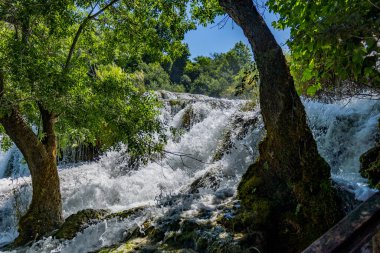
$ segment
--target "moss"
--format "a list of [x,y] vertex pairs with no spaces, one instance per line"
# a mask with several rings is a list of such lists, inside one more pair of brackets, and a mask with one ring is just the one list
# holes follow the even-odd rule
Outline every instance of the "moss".
[[87,209],[78,212],[75,214],[71,215],[67,218],[63,224],[54,235],[55,238],[60,239],[64,239],[69,240],[73,238],[74,238],[77,233],[85,228],[88,224],[94,220],[98,220],[103,218],[108,212],[107,210],[101,210]]
[[181,100],[177,99],[173,99],[169,100],[169,105],[173,107],[178,106],[182,106],[183,104],[183,102]]
[[180,230],[170,233],[166,235],[164,240],[166,244],[168,244],[174,247],[183,248],[183,247],[190,248],[195,248],[196,244],[197,233],[197,229],[199,229],[199,225],[193,220],[185,220],[181,222],[180,226]]
[[115,248],[108,247],[104,248],[103,248],[95,252],[100,253],[109,253],[113,251],[114,249]]
[[258,200],[253,203],[251,208],[253,216],[254,222],[256,223],[260,223],[260,221],[266,221],[269,216],[271,209],[271,207],[269,201],[263,200]]
[[218,144],[217,148],[213,156],[213,161],[215,162],[221,160],[224,155],[225,154],[233,147],[233,143],[231,142],[231,138],[232,134],[231,130],[229,130],[225,132],[222,139]]
[[142,211],[147,207],[144,206],[139,207],[133,208],[126,210],[120,212],[112,213],[106,216],[105,219],[110,219],[114,218],[121,219],[125,219]]
[[275,252],[298,252],[325,232],[343,216],[343,212],[340,207],[340,202],[330,182],[329,168],[326,162],[318,155],[315,143],[311,134],[300,134],[305,130],[297,129],[292,132],[283,128],[273,135],[269,132],[264,140],[259,146],[260,158],[251,166],[243,177],[238,187],[238,197],[241,201],[243,208],[243,212],[238,218],[250,231],[261,231],[265,236],[265,240],[268,244],[268,251]]
[[257,117],[248,118],[248,119],[239,114],[238,114],[234,116],[234,118],[229,127],[229,130],[224,133],[222,138],[219,142],[215,152],[213,156],[213,162],[221,160],[224,155],[230,153],[231,149],[235,147],[233,142],[232,141],[232,137],[234,134],[234,138],[240,140],[244,138],[251,127],[254,127],[258,121]]
[[197,193],[199,193],[199,189],[203,188],[206,189],[210,189],[217,190],[217,189],[220,185],[222,178],[221,180],[220,174],[221,168],[217,166],[217,167],[212,168],[211,170],[207,172],[203,175],[197,178],[193,181],[189,187],[187,192],[192,194]]
[[194,112],[192,106],[189,106],[185,111],[182,118],[182,127],[186,129],[186,130],[190,130],[190,128],[192,124],[192,118],[194,114]]
[[241,107],[240,111],[244,112],[253,111],[256,106],[257,105],[255,101],[251,100],[253,101],[248,101]]
[[185,218],[180,216],[173,217],[171,214],[167,219],[157,221],[155,227],[152,227],[150,222],[146,222],[143,226],[146,231],[144,234],[135,234],[117,247],[105,248],[99,251],[104,253],[127,252],[207,252],[256,252],[254,247],[262,248],[262,236],[258,232],[242,233],[235,233],[222,224],[226,220],[226,224],[235,219],[231,219],[240,208],[239,201],[233,201],[218,208],[218,213],[228,214],[222,218],[218,218],[216,222],[211,221],[209,211],[199,212],[194,219]]
[[360,157],[360,164],[361,162],[360,171],[361,175],[369,180],[369,184],[373,187],[380,189],[380,145],[369,150]]
[[[134,238],[116,248],[109,251],[107,252],[112,253],[124,253],[135,252],[144,248],[144,247],[147,248],[153,249],[153,247],[149,244],[149,240],[146,238]],[[147,250],[145,251],[142,252],[152,252]]]

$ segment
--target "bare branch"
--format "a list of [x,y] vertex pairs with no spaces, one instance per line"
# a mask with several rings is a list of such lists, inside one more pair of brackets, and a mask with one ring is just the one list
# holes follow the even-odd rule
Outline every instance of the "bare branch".
[[370,0],[367,0],[370,4],[374,6],[375,8],[380,9],[380,7],[375,4]]
[[96,13],[92,14],[92,13],[96,7],[96,5],[94,6],[88,15],[83,21],[79,27],[75,35],[74,39],[70,48],[69,54],[68,54],[64,68],[65,72],[69,67],[69,65],[73,55],[75,48],[80,36],[84,29],[87,24],[93,19],[94,19],[120,0],[112,0],[106,5],[98,11]]
[[180,157],[182,161],[183,156],[184,157],[189,158],[196,161],[200,163],[207,164],[214,164],[212,163],[208,163],[201,160],[192,156],[189,154],[178,152],[174,152],[166,150],[163,150],[163,152],[168,154]]
[[225,15],[217,24],[211,27],[211,29],[217,27],[219,28],[217,29],[221,29],[224,28],[227,23],[229,19],[229,16],[227,15]]
[[113,0],[111,1],[101,9],[97,12],[96,13],[89,16],[89,19],[92,19],[96,17],[101,14],[106,10],[119,1],[121,0]]

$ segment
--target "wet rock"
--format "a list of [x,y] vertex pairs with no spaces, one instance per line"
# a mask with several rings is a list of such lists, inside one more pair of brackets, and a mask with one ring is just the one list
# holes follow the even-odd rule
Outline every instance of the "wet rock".
[[257,102],[255,101],[247,101],[245,104],[244,103],[240,109],[242,112],[253,111],[257,105]]
[[215,152],[213,156],[213,161],[215,162],[221,160],[225,153],[226,154],[230,152],[230,151],[234,146],[233,142],[232,141],[232,128],[224,133],[223,138],[219,143]]
[[217,148],[213,156],[213,162],[221,160],[224,155],[230,153],[235,148],[234,139],[239,140],[244,138],[251,128],[255,128],[259,120],[257,116],[250,117],[246,117],[242,114],[238,113],[233,118],[228,129],[224,134],[222,139],[218,144]]
[[230,188],[222,188],[224,189],[219,189],[219,190],[215,192],[215,197],[219,199],[223,200],[225,199],[233,196],[235,192],[234,189]]
[[185,111],[182,118],[182,122],[181,127],[182,127],[188,131],[189,131],[192,125],[194,124],[193,119],[194,115],[194,111],[192,107],[193,106],[189,106]]
[[360,162],[361,164],[360,169],[360,173],[363,177],[368,178],[369,182],[369,184],[373,187],[380,189],[380,145],[379,145],[364,153],[360,158]]
[[165,100],[166,107],[169,109],[170,114],[172,117],[176,115],[176,114],[187,106],[191,102],[177,98],[178,99],[173,99]]
[[87,228],[90,224],[98,221],[105,217],[110,211],[104,210],[85,209],[80,211],[75,214],[70,215],[63,224],[53,236],[58,239],[67,239],[65,240],[73,239],[77,233]]
[[192,194],[199,193],[200,188],[206,189],[210,189],[215,190],[219,188],[221,182],[223,177],[222,178],[220,167],[216,167],[211,169],[202,176],[194,180],[193,182],[186,191],[186,193],[188,193]]
[[179,99],[172,99],[168,101],[168,102],[171,107],[183,109],[186,105],[186,101]]
[[362,202],[356,199],[355,196],[354,192],[348,188],[344,185],[334,181],[332,181],[333,188],[335,188],[337,195],[340,198],[341,202],[341,207],[343,211],[347,214],[356,208]]
[[104,219],[109,219],[116,218],[120,220],[128,218],[133,215],[135,215],[142,212],[145,208],[146,210],[146,206],[142,206],[140,207],[132,208],[130,209],[115,213],[112,213],[104,217]]
[[[263,235],[258,232],[250,231],[237,232],[233,226],[229,226],[239,212],[240,208],[240,204],[238,200],[233,200],[226,203],[221,204],[214,210],[208,210],[202,209],[191,217],[181,215],[182,213],[177,208],[174,212],[168,211],[166,215],[152,223],[146,223],[147,233],[136,233],[132,236],[126,239],[126,241],[117,246],[102,249],[98,252],[106,253],[111,252],[168,252],[174,253],[184,252],[218,252],[227,253],[234,252],[238,253],[259,252],[263,244]],[[217,216],[224,217],[219,219]]]
[[126,252],[124,253],[133,252],[141,252],[142,249],[146,247],[151,249],[152,250],[144,251],[142,252],[155,252],[156,247],[149,247],[149,242],[147,238],[135,238],[128,241],[128,242],[121,245],[117,247],[109,248],[104,248],[96,252],[101,253],[107,253]]

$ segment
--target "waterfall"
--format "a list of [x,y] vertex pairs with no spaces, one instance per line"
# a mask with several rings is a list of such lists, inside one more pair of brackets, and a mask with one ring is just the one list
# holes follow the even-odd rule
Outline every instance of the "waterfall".
[[[106,152],[99,161],[60,166],[59,172],[63,202],[64,218],[85,208],[106,209],[116,212],[135,207],[146,206],[146,211],[130,219],[120,220],[113,219],[92,225],[85,229],[70,241],[60,241],[50,237],[34,243],[26,252],[86,252],[112,245],[123,239],[127,230],[142,225],[146,219],[160,217],[170,209],[180,208],[183,215],[191,215],[199,210],[217,210],[218,205],[234,197],[237,185],[247,168],[258,156],[257,146],[264,135],[263,125],[259,109],[247,101],[239,100],[216,99],[201,95],[181,94],[163,91],[159,93],[165,104],[159,119],[165,124],[169,140],[165,148],[164,158],[141,166],[137,169],[131,169],[126,146]],[[359,199],[365,199],[371,192],[366,185],[366,181],[358,174],[359,163],[358,159],[360,155],[375,144],[378,120],[380,113],[380,104],[377,100],[355,99],[344,100],[333,103],[323,103],[310,100],[304,100],[310,126],[317,141],[319,151],[332,167],[332,175],[334,179],[348,185]],[[17,219],[26,209],[31,197],[30,179],[25,171],[17,176],[0,179],[0,245],[11,242],[17,235]],[[0,153],[0,173],[9,161],[9,153]]]
[[310,126],[317,142],[319,153],[324,157],[331,167],[332,171],[332,176],[334,180],[343,184],[349,185],[356,194],[356,197],[360,200],[365,200],[374,192],[366,187],[366,180],[361,177],[359,173],[360,164],[359,159],[360,155],[376,145],[379,140],[379,134],[380,102],[376,99],[362,99],[355,97],[337,101],[333,103],[322,103],[310,100],[304,101],[305,108],[308,116]]
[[13,145],[10,149],[5,152],[0,151],[0,178],[18,178],[24,176],[29,176],[30,174],[26,164],[20,151],[14,146]]

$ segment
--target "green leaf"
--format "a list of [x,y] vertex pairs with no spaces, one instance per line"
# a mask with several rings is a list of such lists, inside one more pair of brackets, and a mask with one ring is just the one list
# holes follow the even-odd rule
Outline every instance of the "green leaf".
[[303,73],[302,77],[302,81],[308,81],[312,79],[313,77],[313,70],[309,68],[307,68]]
[[312,96],[314,96],[318,90],[322,89],[321,88],[320,84],[316,84],[309,86],[307,89],[307,95]]

